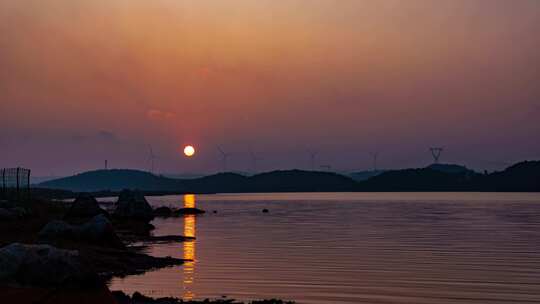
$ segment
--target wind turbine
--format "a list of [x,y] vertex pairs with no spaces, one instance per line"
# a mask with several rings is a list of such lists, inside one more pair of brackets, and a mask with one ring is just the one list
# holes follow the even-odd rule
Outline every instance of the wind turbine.
[[151,145],[149,145],[149,156],[148,160],[150,161],[151,168],[150,173],[154,174],[155,164],[155,159],[159,158],[154,154],[153,149]]
[[315,164],[316,158],[319,153],[319,152],[314,150],[308,149],[307,151],[309,155],[309,159],[312,172],[315,168]]
[[370,154],[373,160],[373,171],[377,171],[378,169],[378,159],[380,152],[376,151],[378,152],[370,152]]
[[261,157],[257,155],[258,154],[251,149],[250,150],[250,154],[252,169],[253,173],[256,173],[257,171],[257,162],[263,159]]
[[231,154],[226,152],[219,146],[217,148],[222,157],[223,169],[224,172],[228,171],[227,170],[227,164],[228,158],[229,158]]

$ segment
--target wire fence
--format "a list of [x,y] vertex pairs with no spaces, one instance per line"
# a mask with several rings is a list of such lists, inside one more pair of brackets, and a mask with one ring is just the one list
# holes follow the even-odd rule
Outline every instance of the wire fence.
[[1,175],[2,195],[5,198],[14,198],[19,199],[26,198],[30,198],[30,180],[31,170],[23,168],[4,168],[0,170]]

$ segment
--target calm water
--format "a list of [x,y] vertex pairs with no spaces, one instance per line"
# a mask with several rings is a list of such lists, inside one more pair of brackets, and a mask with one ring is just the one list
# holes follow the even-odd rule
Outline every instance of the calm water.
[[[151,296],[172,296],[188,299],[218,298],[223,295],[242,300],[278,297],[305,303],[540,303],[540,194],[444,193],[377,193],[339,194],[264,194],[149,197],[152,205],[195,206],[210,211],[204,216],[154,220],[156,235],[179,234],[197,236],[194,242],[151,246],[147,252],[157,256],[171,256],[195,260],[183,265],[111,281],[111,290],[138,291]],[[271,212],[263,215],[263,207]]]

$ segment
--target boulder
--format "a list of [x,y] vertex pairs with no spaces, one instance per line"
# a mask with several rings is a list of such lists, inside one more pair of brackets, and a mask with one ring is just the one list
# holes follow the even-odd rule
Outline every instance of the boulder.
[[63,286],[66,284],[75,284],[80,283],[80,286],[84,286],[88,282],[96,282],[97,276],[83,268],[80,259],[78,251],[65,250],[59,249],[49,245],[30,245],[14,243],[0,249],[0,282],[4,284],[15,284],[27,286]]
[[141,193],[137,192],[127,191],[123,191],[119,196],[116,209],[113,215],[118,218],[123,219],[136,220],[151,221],[154,217],[152,207],[148,203],[145,198]]
[[20,207],[17,207],[13,208],[0,208],[0,220],[9,221],[11,221],[23,218],[27,215],[27,213],[25,209]]
[[204,214],[205,212],[206,211],[196,208],[182,208],[177,210],[174,212],[178,215],[191,215]]
[[43,240],[52,241],[60,239],[75,239],[75,227],[63,221],[55,220],[50,222],[43,228],[42,228],[38,234],[38,239]]
[[5,208],[0,208],[0,220],[5,221],[12,221],[17,219],[17,215],[14,213],[10,211],[12,210]]
[[167,207],[157,207],[153,212],[154,216],[157,217],[169,217],[173,216],[173,211],[171,208]]
[[88,194],[80,194],[72,204],[65,217],[68,218],[90,218],[102,214],[107,214],[105,210],[101,209],[96,199],[92,196]]
[[188,208],[172,209],[168,207],[159,207],[154,210],[154,216],[157,217],[177,217],[185,215],[193,215],[204,214],[205,212],[206,211],[196,208]]
[[55,242],[63,240],[68,240],[94,244],[104,246],[109,246],[117,248],[124,248],[123,244],[117,235],[110,221],[103,215],[98,215],[82,225],[71,225],[63,221],[53,221],[48,223],[38,234],[40,240],[47,242]]
[[17,204],[15,202],[6,200],[0,200],[0,208],[8,208],[8,209],[12,208],[17,207]]
[[117,235],[112,224],[106,216],[102,215],[98,215],[93,218],[88,222],[77,228],[77,234],[80,238],[89,240],[89,241],[118,248],[124,247],[124,245],[120,239]]

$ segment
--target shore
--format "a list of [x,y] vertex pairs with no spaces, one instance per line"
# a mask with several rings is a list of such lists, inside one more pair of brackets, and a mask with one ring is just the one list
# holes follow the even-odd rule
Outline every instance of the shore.
[[[171,242],[188,242],[194,240],[180,235],[154,237],[151,233],[153,227],[150,223],[154,210],[144,210],[151,215],[138,217],[142,214],[138,209],[123,210],[134,215],[121,217],[118,213],[110,214],[100,208],[96,209],[97,203],[95,199],[86,197],[81,202],[69,203],[44,199],[35,199],[25,202],[0,201],[0,217],[5,216],[0,222],[0,264],[4,263],[8,269],[12,259],[21,264],[20,269],[11,272],[0,269],[0,299],[5,303],[118,303],[240,303],[233,300],[226,299],[198,302],[185,302],[180,299],[151,299],[136,293],[132,297],[119,292],[111,292],[105,283],[112,278],[144,273],[151,270],[183,264],[184,260],[170,257],[153,257],[142,252],[143,246],[133,246],[134,243]],[[144,197],[131,200],[127,208],[146,207]],[[49,260],[40,257],[34,260],[18,256],[12,252],[21,252],[34,258],[45,251]],[[252,303],[284,303],[278,299]],[[63,271],[69,275],[60,279],[53,276],[61,276]],[[76,279],[67,279],[71,274]],[[62,256],[64,260],[57,257]]]

